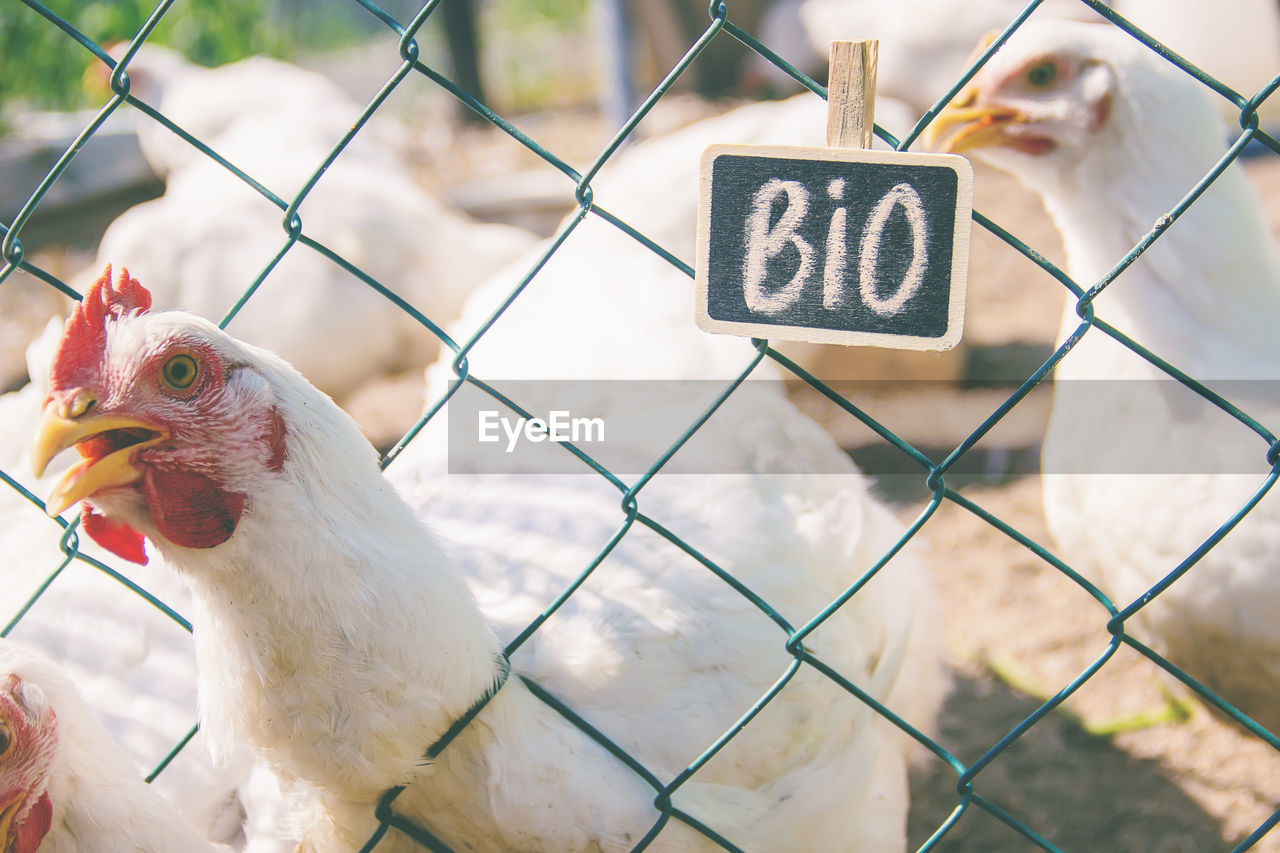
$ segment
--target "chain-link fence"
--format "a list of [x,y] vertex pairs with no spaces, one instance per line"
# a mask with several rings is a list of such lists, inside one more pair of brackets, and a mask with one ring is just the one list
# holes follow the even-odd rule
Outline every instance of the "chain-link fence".
[[[921,849],[945,849],[951,831],[976,811],[992,815],[1009,828],[1009,842],[1058,849],[1035,822],[986,792],[983,775],[1126,647],[1144,656],[1271,747],[1280,750],[1278,739],[1126,630],[1132,619],[1188,571],[1262,501],[1277,476],[1275,435],[1248,413],[1093,314],[1092,301],[1179,218],[1252,142],[1280,151],[1280,145],[1259,128],[1257,109],[1280,80],[1256,93],[1238,93],[1168,50],[1098,1],[1081,0],[1081,8],[1089,7],[1238,107],[1241,129],[1234,141],[1225,144],[1220,162],[1159,222],[1100,281],[1075,281],[1009,230],[976,211],[974,221],[1031,260],[1075,297],[1081,322],[1075,334],[985,415],[980,424],[937,461],[861,409],[855,396],[846,395],[764,341],[755,341],[756,355],[722,386],[714,402],[637,478],[610,471],[578,447],[570,450],[620,492],[619,540],[634,523],[647,527],[733,584],[733,577],[640,509],[644,487],[763,362],[770,362],[877,435],[879,444],[916,469],[930,496],[898,542],[824,611],[803,626],[790,625],[764,601],[753,601],[783,629],[779,640],[798,667],[814,667],[908,734],[954,775],[954,809],[921,843]],[[71,297],[79,296],[65,281],[26,258],[22,232],[79,153],[91,144],[111,115],[128,103],[181,138],[279,209],[281,226],[274,256],[221,321],[235,331],[234,318],[256,295],[278,265],[292,253],[317,253],[405,311],[452,352],[455,385],[427,403],[425,415],[383,458],[390,466],[434,419],[445,417],[445,404],[458,388],[469,386],[494,394],[500,403],[528,417],[519,400],[505,398],[469,370],[468,355],[537,280],[538,273],[586,221],[602,221],[692,280],[693,271],[678,253],[608,209],[608,199],[597,200],[592,183],[710,44],[736,39],[822,97],[826,90],[739,25],[733,2],[710,2],[705,29],[584,170],[457,86],[421,48],[419,33],[443,2],[430,1],[410,20],[400,20],[368,0],[352,0],[373,22],[398,36],[398,68],[372,97],[345,137],[314,168],[298,193],[282,198],[151,106],[130,95],[129,62],[163,18],[183,15],[182,3],[162,2],[116,63],[93,33],[82,33],[35,0],[22,0],[20,13],[42,18],[110,70],[110,95],[9,222],[0,224],[0,288],[18,269]],[[1265,441],[1268,472],[1258,478],[1255,493],[1149,591],[1132,602],[1115,601],[1055,555],[1052,544],[1038,541],[978,503],[947,479],[997,426],[1029,398],[1084,334],[1111,336],[1248,427]],[[802,641],[852,598],[919,532],[927,538],[932,518],[946,504],[963,509],[1087,592],[1099,605],[1098,618],[1110,639],[1093,662],[1007,731],[994,732],[983,754],[963,759],[944,741],[916,728],[808,651]],[[576,207],[506,299],[466,340],[453,340],[443,331],[443,318],[428,316],[339,248],[314,238],[298,211],[331,166],[350,154],[349,149],[399,88],[437,86],[559,174]],[[32,507],[15,528],[2,531],[5,539],[48,540],[49,573],[25,605],[10,616],[1,634],[8,635],[79,562],[101,572],[188,631],[191,625],[131,570],[119,569],[81,551],[78,521],[41,521],[42,499],[22,485],[17,471],[0,470],[2,480]],[[673,804],[673,792],[696,773],[742,726],[734,726],[676,779],[660,778],[532,681],[531,690],[629,766],[654,789],[654,824],[635,849],[653,844],[671,819],[686,823],[726,850],[738,847]],[[899,140],[880,130],[879,138],[901,149],[911,147],[940,110],[1040,4],[1034,1],[1021,11],[913,129]],[[396,788],[379,805],[381,828],[363,848],[371,851],[392,830],[415,837],[426,849],[449,849],[423,828],[395,816]],[[519,669],[518,647],[578,588],[576,582],[505,651]],[[198,731],[193,721],[147,778],[160,777]],[[483,706],[483,700],[426,753],[434,758]],[[1241,841],[1237,849],[1253,847],[1280,819],[1279,810]],[[785,684],[785,678],[742,717],[743,724],[765,707]],[[616,538],[582,571],[584,579],[618,542]]]

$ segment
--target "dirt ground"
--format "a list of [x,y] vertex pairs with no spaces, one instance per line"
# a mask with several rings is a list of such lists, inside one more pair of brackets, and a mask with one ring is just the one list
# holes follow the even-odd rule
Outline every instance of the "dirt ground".
[[[1037,723],[987,765],[972,783],[974,792],[1002,807],[1063,851],[1206,851],[1231,849],[1280,807],[1280,754],[1239,727],[1220,721],[1201,708],[1186,722],[1157,725],[1102,738],[1087,733],[1077,721],[1100,722],[1155,707],[1164,701],[1156,666],[1124,647],[1065,704],[1072,713],[1054,712]],[[938,741],[968,767],[1040,706],[1040,701],[994,677],[991,663],[1017,669],[1046,694],[1062,688],[1107,649],[1106,612],[1078,587],[1030,551],[957,505],[945,504],[924,528],[935,555],[935,577],[943,604],[943,627],[955,686],[942,711]],[[1042,518],[1039,477],[1024,476],[1002,485],[963,487],[963,495],[1040,543],[1051,544]],[[956,772],[932,755],[913,774],[910,838],[913,849],[928,839],[959,802]],[[972,806],[937,849],[951,851],[1030,850],[1039,848],[989,814]],[[1280,851],[1280,833],[1272,833],[1252,849]],[[914,518],[923,506],[913,503],[900,508],[903,520]]]

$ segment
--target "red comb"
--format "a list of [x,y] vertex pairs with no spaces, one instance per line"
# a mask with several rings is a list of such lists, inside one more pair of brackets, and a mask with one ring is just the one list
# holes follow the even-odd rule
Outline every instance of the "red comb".
[[83,383],[86,373],[99,363],[105,346],[107,321],[113,321],[130,312],[143,313],[151,307],[151,295],[137,280],[130,277],[126,268],[121,269],[117,283],[113,286],[111,280],[112,267],[108,265],[103,274],[90,288],[67,321],[52,366],[50,378],[50,392],[75,387]]

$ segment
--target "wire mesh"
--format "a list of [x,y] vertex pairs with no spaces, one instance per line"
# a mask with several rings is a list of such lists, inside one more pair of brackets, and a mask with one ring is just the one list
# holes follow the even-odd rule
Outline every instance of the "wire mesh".
[[[567,449],[619,491],[618,531],[575,580],[503,652],[509,660],[637,524],[649,528],[733,586],[774,622],[793,663],[747,712],[680,775],[664,781],[537,683],[524,679],[530,690],[606,748],[653,788],[654,823],[635,849],[649,847],[672,819],[692,827],[723,849],[736,850],[734,843],[674,805],[672,796],[806,666],[822,673],[919,743],[954,773],[955,808],[919,849],[941,848],[951,830],[973,810],[987,812],[1035,847],[1057,851],[1054,842],[983,791],[983,776],[1016,742],[1079,689],[1125,645],[1156,664],[1277,751],[1280,740],[1125,630],[1128,621],[1188,571],[1242,520],[1270,490],[1279,474],[1277,437],[1242,409],[1094,315],[1092,302],[1179,218],[1253,141],[1280,152],[1280,143],[1259,128],[1257,107],[1280,83],[1280,76],[1256,94],[1239,93],[1169,50],[1097,0],[1080,0],[1239,109],[1240,134],[1213,169],[1098,282],[1078,282],[980,211],[973,220],[1029,259],[1076,298],[1080,324],[1073,335],[989,413],[983,421],[938,463],[763,339],[754,341],[756,354],[644,474],[629,481],[570,444]],[[463,90],[423,57],[419,34],[442,0],[429,0],[411,20],[401,21],[369,0],[351,0],[398,38],[398,66],[295,196],[279,196],[163,114],[130,94],[129,63],[163,18],[183,13],[172,0],[160,3],[117,62],[104,47],[35,0],[21,0],[27,14],[38,15],[109,69],[112,94],[31,193],[10,223],[0,223],[0,286],[18,269],[69,296],[76,290],[26,258],[22,230],[75,158],[114,113],[127,103],[173,132],[281,211],[279,250],[220,321],[226,327],[250,301],[275,267],[291,252],[316,251],[412,316],[454,354],[452,368],[457,381],[384,456],[383,467],[390,466],[464,384],[480,389],[518,414],[530,414],[470,370],[467,356],[520,297],[566,240],[590,217],[601,219],[688,277],[694,271],[674,253],[595,201],[592,182],[713,39],[736,39],[823,98],[826,90],[734,21],[734,2],[710,2],[705,29],[616,132],[583,172]],[[1266,443],[1269,472],[1252,497],[1152,589],[1133,603],[1115,602],[1045,546],[947,484],[947,476],[968,453],[1032,393],[1085,334],[1108,335],[1247,426]],[[963,760],[940,741],[920,731],[805,647],[803,640],[846,603],[922,530],[943,504],[954,504],[1022,547],[1087,592],[1101,607],[1110,642],[1091,664],[971,761]],[[932,497],[894,546],[826,608],[801,626],[794,626],[728,572],[641,509],[645,485],[766,359],[866,426],[916,468]],[[357,264],[308,233],[300,209],[323,176],[404,82],[428,80],[561,174],[572,189],[576,210],[566,217],[537,263],[469,339],[454,342],[437,323]],[[23,531],[21,535],[57,537],[60,559],[27,603],[10,617],[0,635],[8,635],[75,560],[107,575],[187,630],[192,626],[180,615],[121,571],[79,550],[78,521],[53,518],[49,529]],[[877,127],[878,137],[905,151],[1040,3],[1030,2],[901,141]],[[427,830],[394,815],[396,790],[390,791],[378,808],[379,829],[362,848],[373,851],[389,832],[402,832],[433,851],[450,849]],[[195,735],[194,723],[146,778],[155,779]],[[2,470],[5,486],[42,511],[43,501]],[[1237,845],[1248,850],[1280,820],[1279,810]],[[464,725],[492,694],[492,690],[463,718]]]

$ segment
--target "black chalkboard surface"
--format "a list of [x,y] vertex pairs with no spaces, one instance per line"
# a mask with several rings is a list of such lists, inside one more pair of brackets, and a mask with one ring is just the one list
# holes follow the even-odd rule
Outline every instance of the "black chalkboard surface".
[[696,276],[698,325],[707,331],[767,338],[943,351],[957,345],[962,333],[972,198],[972,169],[967,159],[952,155],[907,153],[849,148],[805,148],[717,145],[703,153]]

